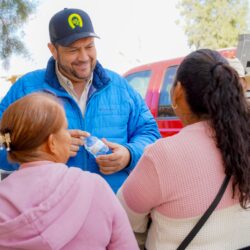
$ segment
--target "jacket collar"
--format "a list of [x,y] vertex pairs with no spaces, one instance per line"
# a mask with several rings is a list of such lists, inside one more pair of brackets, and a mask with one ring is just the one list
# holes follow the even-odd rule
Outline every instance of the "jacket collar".
[[[93,83],[92,81],[93,88],[91,89],[95,90],[99,90],[103,88],[109,84],[110,80],[105,70],[99,62],[97,61],[96,65],[94,69],[93,76]],[[58,89],[62,89],[62,88],[58,80],[57,76],[55,72],[55,61],[53,57],[51,57],[48,62],[45,75],[45,81],[52,87]]]

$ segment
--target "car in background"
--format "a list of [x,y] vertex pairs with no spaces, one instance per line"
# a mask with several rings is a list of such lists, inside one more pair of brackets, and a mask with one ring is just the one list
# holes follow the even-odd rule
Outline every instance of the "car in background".
[[[179,132],[182,127],[182,123],[175,114],[172,108],[171,103],[170,90],[172,86],[175,75],[178,67],[184,57],[172,59],[147,64],[133,68],[128,71],[123,75],[127,80],[141,95],[145,100],[150,110],[157,122],[162,137],[170,136]],[[231,58],[236,56],[236,48],[230,48],[218,50],[223,56],[227,58]]]

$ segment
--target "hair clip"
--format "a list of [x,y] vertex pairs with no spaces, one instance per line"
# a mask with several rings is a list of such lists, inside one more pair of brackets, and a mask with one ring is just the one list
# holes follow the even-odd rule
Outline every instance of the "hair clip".
[[1,151],[4,147],[5,144],[6,146],[6,150],[9,151],[10,151],[10,142],[11,144],[10,134],[8,133],[3,134],[5,135],[1,134],[0,135],[0,149]]
[[11,142],[10,135],[11,134],[7,133],[3,136],[5,136],[5,142],[7,146],[6,149],[8,151],[10,151],[10,144]]
[[4,136],[0,134],[0,150],[3,150]]

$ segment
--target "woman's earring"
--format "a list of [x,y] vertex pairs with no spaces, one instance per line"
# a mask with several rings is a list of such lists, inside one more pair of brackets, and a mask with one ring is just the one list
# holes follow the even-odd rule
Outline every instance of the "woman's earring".
[[173,104],[171,105],[174,110],[176,110],[178,107],[177,103],[176,105]]

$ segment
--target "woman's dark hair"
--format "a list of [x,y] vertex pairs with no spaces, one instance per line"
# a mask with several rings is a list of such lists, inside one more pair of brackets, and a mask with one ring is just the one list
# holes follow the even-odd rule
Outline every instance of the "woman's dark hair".
[[250,199],[250,114],[246,99],[244,95],[243,89],[236,71],[228,65],[227,61],[216,51],[206,49],[202,49],[191,53],[185,58],[178,68],[174,85],[180,82],[185,91],[187,101],[190,107],[192,112],[200,118],[209,119],[214,130],[217,146],[220,150],[222,154],[225,170],[225,174],[233,177],[233,196],[235,196],[237,186],[239,190],[239,200],[242,207],[246,209]]
[[11,141],[10,146],[10,150],[8,154],[10,160],[14,162],[22,163],[31,161],[36,159],[38,154],[37,148],[45,142],[51,134],[56,133],[63,125],[64,111],[60,104],[58,99],[50,94],[46,93],[32,93],[18,100],[9,106],[3,114],[0,126],[0,133],[3,135],[9,132]]

